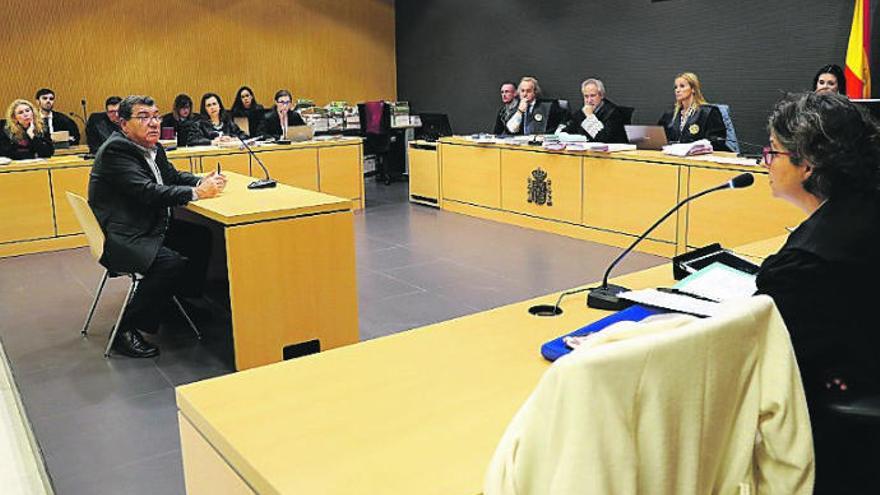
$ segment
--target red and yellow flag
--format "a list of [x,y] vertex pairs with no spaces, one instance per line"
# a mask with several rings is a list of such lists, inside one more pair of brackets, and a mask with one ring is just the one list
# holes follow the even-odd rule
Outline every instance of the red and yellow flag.
[[870,57],[870,0],[855,0],[855,4],[852,24],[846,56],[845,76],[846,80],[847,94],[850,98],[871,98]]

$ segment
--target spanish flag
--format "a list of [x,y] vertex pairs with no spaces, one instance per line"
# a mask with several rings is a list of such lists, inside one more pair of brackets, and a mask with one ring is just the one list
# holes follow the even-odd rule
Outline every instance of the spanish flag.
[[851,29],[846,56],[845,76],[846,80],[847,94],[850,98],[871,98],[870,67],[870,0],[855,0],[855,4]]

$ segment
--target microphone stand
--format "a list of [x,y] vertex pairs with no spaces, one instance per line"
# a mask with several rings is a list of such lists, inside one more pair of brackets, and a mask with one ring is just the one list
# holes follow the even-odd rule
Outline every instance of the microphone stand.
[[630,290],[626,287],[607,283],[611,271],[627,254],[665,220],[684,205],[689,202],[712,192],[733,187],[732,181],[714,187],[682,200],[652,225],[642,234],[611,263],[605,272],[601,286],[590,290],[587,300],[587,305],[592,308],[610,310],[622,310],[633,303],[617,298],[618,294]]
[[248,185],[248,189],[259,189],[272,188],[276,187],[277,183],[275,180],[271,179],[269,172],[256,153],[251,149],[246,140],[241,137],[241,135],[237,135],[243,146],[256,161],[259,164],[265,175],[265,179],[259,179],[252,182]]

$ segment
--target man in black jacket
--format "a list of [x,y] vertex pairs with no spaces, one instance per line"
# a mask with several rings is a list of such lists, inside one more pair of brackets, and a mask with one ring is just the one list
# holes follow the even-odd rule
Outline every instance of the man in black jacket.
[[541,88],[536,78],[527,76],[522,78],[518,86],[519,98],[519,103],[516,110],[506,123],[507,130],[510,134],[529,135],[551,133],[555,131],[561,120],[557,100],[547,100],[541,98]]
[[120,133],[115,133],[103,144],[98,152],[90,175],[89,202],[105,234],[104,252],[100,261],[108,269],[114,272],[141,274],[143,278],[124,314],[112,348],[118,353],[133,357],[151,357],[158,354],[158,348],[144,340],[138,330],[156,333],[163,311],[173,295],[199,295],[204,280],[211,235],[203,228],[177,221],[171,217],[171,207],[184,205],[191,201],[217,196],[225,186],[226,178],[214,172],[201,179],[189,173],[177,171],[169,162],[163,149],[159,144],[161,115],[153,99],[147,96],[132,95],[119,103]]
[[584,81],[581,87],[584,100],[584,106],[573,114],[565,125],[564,131],[571,134],[581,134],[586,136],[589,141],[607,143],[627,143],[623,111],[616,105],[605,97],[605,87],[601,80],[591,78]]
[[86,128],[87,142],[89,147],[90,153],[95,154],[103,143],[115,132],[120,131],[118,111],[121,100],[120,96],[110,96],[105,102],[105,112],[100,112],[94,113],[89,116]]
[[277,139],[286,139],[286,134],[289,127],[306,125],[304,121],[300,115],[291,109],[292,101],[292,94],[287,90],[283,89],[276,92],[274,99],[276,104],[272,109],[265,113],[259,132],[251,132],[251,135],[262,135],[266,137],[273,137]]
[[61,112],[54,111],[54,106],[56,99],[54,91],[47,88],[42,88],[36,92],[35,97],[36,102],[40,110],[41,117],[43,120],[45,128],[49,134],[60,131],[67,131],[69,134],[69,144],[74,145],[78,144],[80,140],[80,132],[78,127],[74,121]]
[[500,135],[507,134],[506,124],[510,118],[517,110],[519,104],[519,100],[517,94],[517,89],[515,83],[511,81],[505,81],[501,86],[500,91],[502,103],[497,112],[493,133],[495,135]]

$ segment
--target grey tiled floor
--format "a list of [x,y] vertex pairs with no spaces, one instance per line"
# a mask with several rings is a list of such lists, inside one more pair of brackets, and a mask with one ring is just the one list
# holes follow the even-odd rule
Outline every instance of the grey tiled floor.
[[[103,345],[126,288],[126,281],[111,281],[92,323],[92,336],[82,340],[78,331],[101,273],[84,248],[0,260],[0,335],[57,490],[61,495],[90,494],[183,494],[183,483],[173,386],[231,372],[227,339],[210,332],[213,322],[200,323],[208,337],[199,344],[179,323],[163,329],[158,339],[163,354],[155,360],[102,359]],[[406,200],[407,184],[378,185],[370,180],[367,184],[367,210],[355,216],[361,339],[375,338],[597,280],[619,249],[411,205]],[[622,273],[665,262],[663,258],[635,253],[617,269]]]

